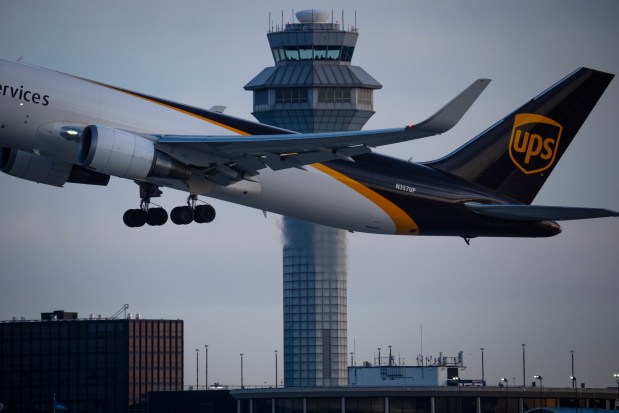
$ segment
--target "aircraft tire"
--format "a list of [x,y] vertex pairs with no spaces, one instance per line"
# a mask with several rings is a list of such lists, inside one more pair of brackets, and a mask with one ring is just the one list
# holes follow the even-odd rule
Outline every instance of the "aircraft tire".
[[215,209],[210,205],[200,205],[195,208],[194,221],[198,223],[209,223],[213,221],[216,215]]
[[171,212],[170,217],[173,222],[178,225],[186,225],[192,222],[194,218],[194,214],[192,209],[187,206],[178,207],[174,208]]
[[125,224],[129,227],[139,227],[143,226],[146,222],[147,218],[147,213],[140,209],[130,209],[125,212],[123,216],[123,220]]
[[164,208],[149,208],[147,215],[146,224],[153,226],[160,226],[166,223],[168,219],[168,215]]

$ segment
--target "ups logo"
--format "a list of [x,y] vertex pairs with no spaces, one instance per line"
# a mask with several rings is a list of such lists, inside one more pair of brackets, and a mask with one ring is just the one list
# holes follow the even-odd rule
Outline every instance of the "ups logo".
[[555,121],[547,117],[536,114],[516,114],[509,144],[509,154],[511,159],[522,172],[526,174],[531,174],[541,172],[549,168],[554,163],[563,127]]

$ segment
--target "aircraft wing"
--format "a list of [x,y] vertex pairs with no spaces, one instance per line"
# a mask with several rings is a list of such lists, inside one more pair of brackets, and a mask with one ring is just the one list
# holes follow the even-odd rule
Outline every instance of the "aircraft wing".
[[518,221],[556,221],[573,220],[619,216],[619,212],[604,209],[594,208],[568,207],[528,205],[493,205],[473,203],[464,203],[467,208],[481,215],[497,218]]
[[260,169],[267,167],[277,170],[293,167],[301,169],[305,165],[339,159],[354,161],[351,157],[371,152],[370,148],[427,137],[446,132],[458,122],[491,81],[487,79],[478,79],[436,113],[421,123],[400,128],[376,130],[301,134],[297,133],[264,135],[238,136],[207,136],[161,135],[157,143],[157,148],[195,167],[205,169],[207,177],[218,184],[227,185],[248,176],[256,175]]

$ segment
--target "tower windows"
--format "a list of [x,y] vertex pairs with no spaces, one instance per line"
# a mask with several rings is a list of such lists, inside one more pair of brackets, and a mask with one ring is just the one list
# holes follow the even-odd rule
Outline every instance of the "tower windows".
[[281,88],[276,90],[276,103],[308,103],[308,88]]
[[347,88],[319,88],[318,101],[321,103],[351,103],[351,89]]
[[346,46],[315,46],[317,45],[299,46],[286,46],[272,49],[273,56],[276,63],[283,61],[301,61],[314,60],[341,61],[350,62],[354,51],[354,47]]
[[373,94],[371,89],[358,89],[357,94],[358,98],[357,96],[358,102],[359,104],[372,105],[372,96]]
[[268,90],[266,89],[258,89],[254,91],[254,106],[264,105],[268,105]]

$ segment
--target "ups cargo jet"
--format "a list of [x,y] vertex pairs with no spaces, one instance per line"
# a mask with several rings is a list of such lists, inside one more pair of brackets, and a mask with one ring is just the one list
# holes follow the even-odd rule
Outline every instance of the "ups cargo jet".
[[0,59],[0,170],[15,177],[59,187],[68,182],[104,186],[112,176],[134,180],[139,187],[140,207],[126,211],[123,218],[127,226],[162,225],[168,220],[168,213],[150,202],[161,194],[162,186],[188,192],[187,204],[173,209],[169,217],[176,224],[212,222],[216,214],[213,207],[198,200],[199,195],[215,198],[346,230],[385,234],[459,236],[467,240],[478,236],[509,237],[545,237],[559,234],[562,228],[554,221],[619,216],[617,212],[601,209],[530,205],[614,75],[586,68],[580,68],[446,157],[432,162],[413,163],[372,152],[372,148],[444,133],[455,125],[490,82],[484,78],[476,81],[426,121],[400,128],[366,131],[303,134],[265,125],[32,66]]

